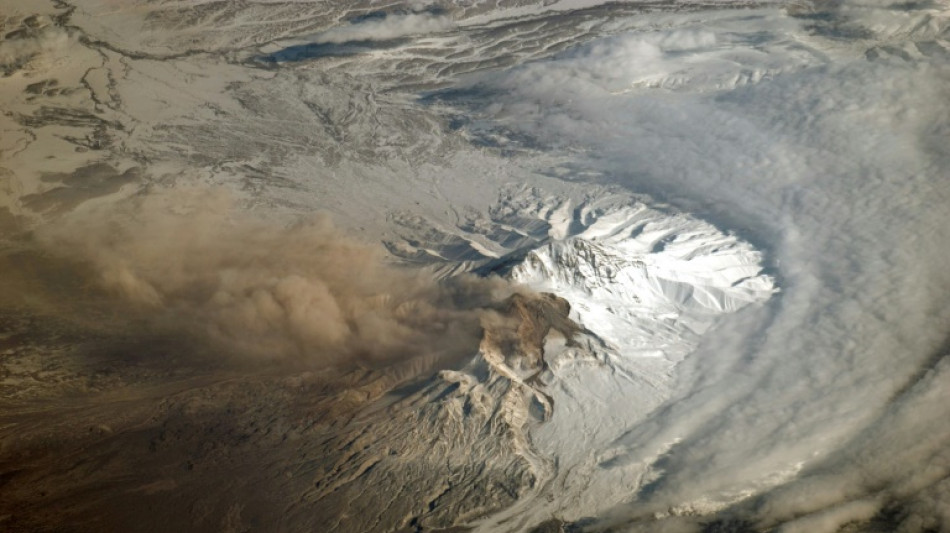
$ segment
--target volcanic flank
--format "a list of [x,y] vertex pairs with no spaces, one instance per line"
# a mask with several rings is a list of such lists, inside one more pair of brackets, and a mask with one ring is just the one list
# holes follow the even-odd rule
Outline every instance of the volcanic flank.
[[[75,371],[113,377],[107,385],[101,378],[68,400],[51,398],[4,419],[19,431],[3,448],[2,463],[7,469],[0,515],[13,530],[150,531],[226,529],[278,524],[280,528],[303,530],[333,523],[338,530],[409,527],[444,528],[510,505],[542,477],[525,427],[546,417],[552,406],[538,377],[545,370],[544,345],[554,334],[570,341],[581,329],[568,318],[569,304],[553,295],[518,292],[486,311],[480,348],[464,370],[443,370],[429,377],[375,369],[304,372],[270,368],[188,367],[181,354],[153,346],[147,360],[126,357],[131,345],[73,324],[51,332],[48,317],[21,316],[18,357],[27,358],[29,350],[49,350],[51,339],[94,338],[84,345],[85,366]],[[122,353],[93,353],[112,342],[120,342]],[[387,494],[385,502],[370,494]]]
[[526,531],[770,531],[820,533],[950,531],[950,359],[947,355],[950,219],[950,0],[724,1],[480,0],[345,1],[0,0],[0,531],[248,532],[253,531],[522,533]]

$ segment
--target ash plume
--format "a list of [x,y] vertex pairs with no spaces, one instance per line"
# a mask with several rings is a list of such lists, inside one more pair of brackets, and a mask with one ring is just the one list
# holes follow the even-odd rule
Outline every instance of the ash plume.
[[426,274],[388,265],[380,251],[344,236],[325,215],[317,215],[285,227],[237,214],[228,195],[210,191],[190,191],[146,196],[121,209],[84,209],[37,233],[40,242],[55,255],[75,260],[93,271],[91,282],[119,299],[115,303],[145,314],[146,321],[203,338],[230,355],[246,359],[291,361],[313,366],[358,365],[376,367],[410,359],[430,362],[454,360],[477,352],[483,312],[516,290],[504,280],[464,277],[441,283]]

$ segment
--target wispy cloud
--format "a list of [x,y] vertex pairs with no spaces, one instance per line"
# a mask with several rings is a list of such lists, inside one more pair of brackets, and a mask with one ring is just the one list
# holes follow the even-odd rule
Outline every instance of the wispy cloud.
[[[623,498],[635,502],[617,508],[617,521],[645,520],[655,529],[654,516],[708,514],[758,494],[769,493],[738,517],[766,528],[801,518],[802,529],[831,532],[846,521],[867,519],[895,502],[927,514],[922,520],[946,526],[946,488],[950,423],[938,418],[946,403],[946,363],[930,368],[950,332],[950,311],[947,307],[950,217],[943,169],[950,168],[950,153],[932,142],[950,119],[950,70],[941,56],[872,61],[860,49],[829,57],[812,32],[781,12],[757,13],[756,31],[738,31],[734,20],[604,39],[547,61],[531,64],[476,82],[496,97],[477,110],[506,128],[549,145],[568,144],[586,148],[596,156],[587,163],[602,170],[607,179],[637,191],[649,191],[747,235],[766,247],[778,265],[783,292],[774,307],[730,316],[680,368],[681,386],[672,400],[616,443],[610,467],[642,472],[653,481]],[[927,502],[911,498],[904,486],[927,486]],[[917,475],[920,464],[944,465]],[[899,399],[911,393],[913,409]]]
[[16,31],[8,33],[3,40],[0,40],[0,72],[9,72],[25,65],[41,56],[66,49],[70,42],[70,37],[66,31],[58,27],[48,26],[43,28],[23,27]]
[[308,41],[316,43],[341,43],[357,41],[380,41],[396,39],[413,35],[447,31],[455,26],[451,18],[427,13],[410,13],[408,14],[396,14],[367,19],[356,22],[335,27],[312,36]]

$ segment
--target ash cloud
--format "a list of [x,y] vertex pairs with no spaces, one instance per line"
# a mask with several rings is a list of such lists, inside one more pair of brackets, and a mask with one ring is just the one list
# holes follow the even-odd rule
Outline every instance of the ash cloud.
[[427,275],[387,264],[381,252],[344,236],[324,214],[285,227],[236,214],[228,195],[211,191],[180,192],[148,195],[123,208],[83,208],[37,233],[44,247],[91,269],[95,283],[151,322],[208,340],[222,352],[249,360],[290,361],[313,367],[351,365],[379,367],[410,360],[427,365],[458,360],[477,351],[483,313],[515,290],[503,280],[466,277],[440,283]]

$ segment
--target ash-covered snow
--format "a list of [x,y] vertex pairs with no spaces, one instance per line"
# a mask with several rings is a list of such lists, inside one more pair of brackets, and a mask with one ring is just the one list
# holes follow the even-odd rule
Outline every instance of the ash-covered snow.
[[[950,132],[950,4],[936,2],[560,1],[501,0],[404,2],[297,0],[202,1],[0,0],[0,529],[14,531],[556,531],[940,531],[950,529],[947,330]],[[213,312],[224,306],[244,328],[233,339],[260,331],[302,357],[247,359],[243,346],[215,344]],[[341,228],[331,242],[371,267],[342,264],[318,242],[294,248],[292,234],[319,211]],[[200,200],[171,205],[156,219],[140,208],[154,198],[231,198],[223,240],[193,211]],[[348,340],[343,365],[304,334],[331,312]],[[481,331],[469,336],[440,319],[459,311]],[[445,346],[468,350],[461,360],[442,355]],[[414,330],[438,340],[413,346]],[[373,353],[387,337],[385,363]],[[364,284],[365,272],[388,273]]]

